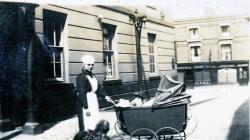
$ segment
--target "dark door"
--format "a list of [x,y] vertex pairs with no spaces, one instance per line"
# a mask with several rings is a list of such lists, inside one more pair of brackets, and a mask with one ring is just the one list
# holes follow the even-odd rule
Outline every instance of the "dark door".
[[243,67],[238,69],[238,75],[237,73],[238,77],[238,83],[241,85],[248,85],[249,78],[248,67]]
[[211,71],[210,75],[211,73],[210,77],[211,75],[211,84],[214,85],[218,84],[218,74],[217,69],[212,69],[209,71]]
[[14,106],[16,102],[14,102],[12,92],[13,91],[12,80],[13,75],[12,70],[12,62],[11,64],[12,56],[12,51],[11,49],[15,47],[15,34],[16,28],[17,14],[16,16],[17,8],[15,4],[8,3],[2,2],[0,4],[0,105],[0,111],[1,109],[0,116],[0,127],[1,125],[0,130],[3,131],[8,131],[9,129],[13,129],[12,126],[11,122],[13,122],[15,114],[14,113],[20,111],[14,108]]
[[184,78],[184,82],[188,88],[193,88],[194,86],[194,74],[193,70],[185,70]]
[[210,71],[209,70],[205,70],[201,69],[202,70],[195,70],[194,73],[195,85],[206,85],[210,84],[211,80],[210,75]]

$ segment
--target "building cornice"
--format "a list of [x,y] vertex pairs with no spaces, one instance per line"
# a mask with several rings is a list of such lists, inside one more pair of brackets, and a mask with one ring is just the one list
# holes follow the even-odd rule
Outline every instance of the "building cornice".
[[179,67],[184,66],[194,66],[207,64],[208,66],[208,64],[212,65],[227,64],[242,64],[249,63],[249,60],[231,60],[227,61],[218,61],[204,62],[196,62],[182,63],[177,63],[177,64]]
[[[128,15],[133,15],[134,13],[134,11],[128,8],[121,6],[113,6],[95,5],[95,6],[103,8],[117,12]],[[146,15],[147,17],[147,21],[157,24],[165,26],[172,28],[174,28],[174,23],[164,21],[148,15]],[[141,14],[142,16],[142,13],[139,13],[139,15]]]
[[174,21],[175,25],[179,25],[183,24],[194,23],[204,22],[211,21],[209,22],[216,21],[228,20],[235,19],[243,19],[248,20],[246,19],[250,18],[250,15],[226,15],[224,16],[211,16],[199,17],[191,18],[179,19]]

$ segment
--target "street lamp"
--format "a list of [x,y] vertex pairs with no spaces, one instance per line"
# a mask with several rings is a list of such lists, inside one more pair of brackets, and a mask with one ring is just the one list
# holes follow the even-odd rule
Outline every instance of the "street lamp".
[[142,90],[142,64],[141,49],[140,45],[141,37],[141,31],[143,23],[144,23],[148,20],[147,19],[145,15],[140,16],[139,17],[138,12],[136,8],[134,14],[129,16],[132,21],[134,24],[135,30],[136,46],[137,65],[138,82],[138,94],[141,95],[143,91]]

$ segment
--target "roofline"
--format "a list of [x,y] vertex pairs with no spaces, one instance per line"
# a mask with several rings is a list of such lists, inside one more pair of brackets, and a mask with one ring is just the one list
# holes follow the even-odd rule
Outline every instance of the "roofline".
[[250,13],[249,15],[247,14],[245,15],[226,15],[222,16],[224,15],[218,16],[209,16],[201,17],[187,18],[174,20],[175,24],[189,23],[196,22],[194,23],[201,22],[204,20],[206,20],[207,22],[207,20],[211,21],[226,20],[234,18],[238,18],[239,19],[243,18],[247,19],[245,18],[250,18]]
[[[123,6],[113,6],[99,5],[95,5],[95,6],[103,8],[117,12],[128,15],[134,15],[134,11],[133,11],[130,9]],[[172,28],[176,27],[174,25],[174,21],[173,23],[164,21],[161,21],[161,20],[151,16],[145,15],[147,16],[147,20],[153,23],[160,24],[158,25],[162,25]],[[141,14],[143,13],[138,13]]]

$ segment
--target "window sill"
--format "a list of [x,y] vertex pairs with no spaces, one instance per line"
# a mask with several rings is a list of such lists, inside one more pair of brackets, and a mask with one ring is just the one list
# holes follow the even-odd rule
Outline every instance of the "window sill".
[[149,72],[148,77],[154,77],[159,76],[158,71],[154,72],[156,73],[150,73]]
[[188,43],[197,42],[201,42],[203,41],[199,38],[191,38],[187,40]]
[[227,36],[221,36],[219,37],[219,41],[228,40],[233,40],[233,37],[229,35]]
[[107,79],[109,80],[104,80],[103,83],[104,86],[115,85],[117,85],[122,84],[122,80],[118,79]]
[[49,78],[45,80],[46,82],[51,83],[61,82],[61,83],[66,81],[62,79],[50,78]]
[[156,80],[160,80],[162,78],[159,76],[151,76],[150,78],[149,76],[149,81]]

